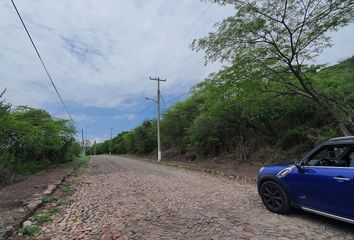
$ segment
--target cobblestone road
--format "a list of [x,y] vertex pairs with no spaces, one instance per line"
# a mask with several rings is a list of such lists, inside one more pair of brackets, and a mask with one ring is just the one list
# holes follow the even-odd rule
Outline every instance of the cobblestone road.
[[76,179],[78,191],[74,195],[75,203],[68,208],[61,222],[50,222],[46,228],[55,230],[41,236],[45,238],[70,239],[263,239],[354,239],[354,228],[350,225],[318,216],[298,211],[288,216],[282,216],[271,213],[264,208],[259,198],[254,184],[247,184],[226,178],[213,176],[205,173],[163,166],[146,162],[111,156],[96,156],[85,170],[83,174]]

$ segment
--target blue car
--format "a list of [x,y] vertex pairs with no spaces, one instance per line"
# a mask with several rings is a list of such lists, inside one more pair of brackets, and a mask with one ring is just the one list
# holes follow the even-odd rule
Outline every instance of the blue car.
[[264,166],[259,171],[257,183],[258,187],[258,191],[265,206],[271,211],[280,214],[284,214],[290,211],[293,207],[354,224],[354,136],[334,138],[323,143],[314,149],[300,161],[294,164],[284,163]]

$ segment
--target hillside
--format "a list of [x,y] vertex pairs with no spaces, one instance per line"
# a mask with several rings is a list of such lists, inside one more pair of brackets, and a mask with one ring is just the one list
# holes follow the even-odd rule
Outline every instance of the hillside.
[[[325,111],[304,97],[282,94],[283,86],[273,82],[261,81],[257,79],[250,81],[244,81],[232,71],[235,66],[231,66],[211,75],[192,89],[190,97],[183,101],[177,103],[165,111],[161,123],[161,135],[164,152],[177,153],[192,159],[196,157],[201,159],[219,156],[228,156],[234,159],[245,161],[250,159],[263,160],[271,154],[275,160],[291,157],[298,157],[318,143],[328,138],[341,135]],[[333,101],[333,106],[337,109],[338,114],[349,109],[353,116],[354,102],[354,58],[351,58],[330,67],[314,66],[308,66],[307,74],[314,80],[316,89],[328,95]],[[111,150],[114,154],[150,154],[156,152],[156,124],[155,119],[145,121],[132,131],[119,133],[113,140],[95,145],[90,151],[98,154],[107,153]]]

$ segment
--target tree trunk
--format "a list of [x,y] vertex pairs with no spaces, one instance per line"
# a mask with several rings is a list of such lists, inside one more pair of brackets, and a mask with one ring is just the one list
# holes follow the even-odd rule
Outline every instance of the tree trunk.
[[350,136],[351,134],[347,127],[345,125],[343,121],[339,118],[338,114],[334,111],[330,105],[325,102],[322,102],[322,100],[319,100],[319,105],[321,105],[329,114],[332,119],[336,125],[337,127],[341,132],[344,136]]
[[348,129],[345,125],[343,120],[341,119],[333,108],[326,100],[322,98],[318,92],[313,87],[313,86],[307,84],[308,79],[306,79],[303,75],[299,67],[296,70],[290,62],[289,67],[290,69],[295,76],[297,78],[303,89],[303,91],[310,95],[312,99],[328,113],[332,120],[335,124],[340,132],[345,136],[347,136],[351,135],[350,131]]

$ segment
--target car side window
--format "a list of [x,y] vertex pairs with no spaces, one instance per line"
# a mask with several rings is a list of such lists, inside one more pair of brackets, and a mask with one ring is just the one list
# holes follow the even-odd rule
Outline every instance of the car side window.
[[354,158],[353,147],[351,146],[324,146],[308,158],[308,160],[306,165],[311,166],[321,166],[342,167],[349,167],[354,164],[354,163],[351,159],[352,155]]
[[349,155],[349,167],[354,167],[354,149],[352,149],[352,151]]

